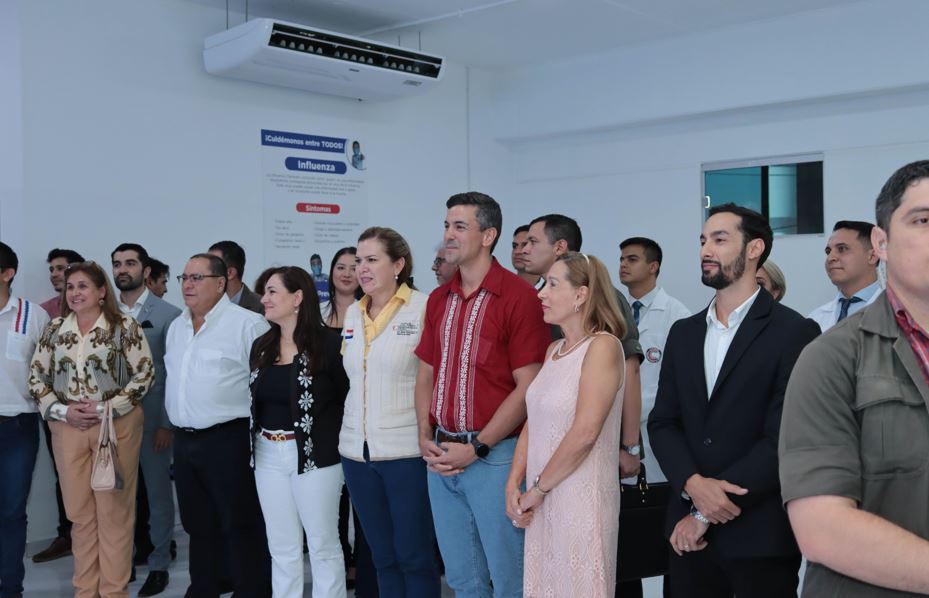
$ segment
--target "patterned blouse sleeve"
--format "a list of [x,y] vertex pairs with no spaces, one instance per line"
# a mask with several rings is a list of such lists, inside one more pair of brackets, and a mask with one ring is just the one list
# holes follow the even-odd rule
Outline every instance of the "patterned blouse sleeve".
[[124,318],[121,324],[123,326],[121,344],[124,358],[126,362],[129,379],[125,386],[115,395],[111,399],[113,408],[118,415],[125,415],[140,403],[154,381],[154,369],[152,355],[146,338],[139,323],[134,318]]
[[63,321],[61,318],[56,318],[44,328],[31,361],[28,384],[30,393],[37,404],[39,412],[43,418],[48,419],[48,411],[51,406],[59,402],[58,396],[54,392],[55,353],[53,340]]

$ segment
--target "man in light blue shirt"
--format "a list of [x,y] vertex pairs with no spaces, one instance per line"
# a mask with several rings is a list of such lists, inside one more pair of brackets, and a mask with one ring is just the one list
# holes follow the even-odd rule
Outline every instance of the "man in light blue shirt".
[[874,225],[868,222],[843,220],[836,223],[825,250],[826,257],[825,264],[826,273],[839,292],[833,300],[813,310],[808,317],[816,321],[824,332],[842,320],[872,303],[879,295],[881,290],[877,274],[878,259],[871,245],[870,236]]

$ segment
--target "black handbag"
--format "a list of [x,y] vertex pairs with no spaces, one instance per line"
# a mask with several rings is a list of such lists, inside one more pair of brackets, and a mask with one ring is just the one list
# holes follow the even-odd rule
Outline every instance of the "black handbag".
[[643,462],[635,485],[621,485],[621,503],[620,508],[617,559],[617,580],[621,582],[663,575],[668,571],[669,545],[664,533],[664,525],[671,492],[670,484],[666,482],[649,484],[646,480],[645,466]]

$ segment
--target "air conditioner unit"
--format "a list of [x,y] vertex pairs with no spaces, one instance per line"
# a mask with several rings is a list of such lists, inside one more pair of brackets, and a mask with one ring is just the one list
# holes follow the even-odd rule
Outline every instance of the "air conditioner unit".
[[295,88],[326,94],[369,100],[391,99],[410,95],[427,89],[441,79],[443,58],[355,37],[266,18],[258,18],[207,38],[204,43],[204,62],[206,71],[215,75]]

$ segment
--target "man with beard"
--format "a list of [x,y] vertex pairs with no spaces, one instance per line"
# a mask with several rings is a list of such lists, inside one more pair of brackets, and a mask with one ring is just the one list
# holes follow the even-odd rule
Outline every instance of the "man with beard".
[[655,456],[673,488],[666,525],[672,550],[668,571],[673,595],[698,598],[743,596],[780,598],[796,595],[801,557],[780,498],[777,447],[783,402],[788,379],[802,348],[819,334],[818,325],[779,303],[755,282],[756,272],[770,254],[773,240],[771,228],[762,215],[731,203],[712,208],[701,235],[702,283],[717,290],[707,309],[673,324],[666,343],[655,404],[647,425]]
[[148,504],[151,543],[154,547],[148,558],[149,574],[138,596],[152,596],[164,591],[169,579],[167,568],[171,561],[170,549],[172,541],[175,515],[170,473],[173,433],[165,408],[165,375],[164,356],[167,332],[170,324],[181,313],[178,308],[164,301],[148,290],[144,283],[150,272],[148,252],[139,244],[122,243],[111,253],[112,271],[115,285],[120,292],[118,304],[122,312],[135,318],[140,324],[150,347],[155,369],[155,379],[142,404],[144,411],[144,430],[140,456],[140,462]]

